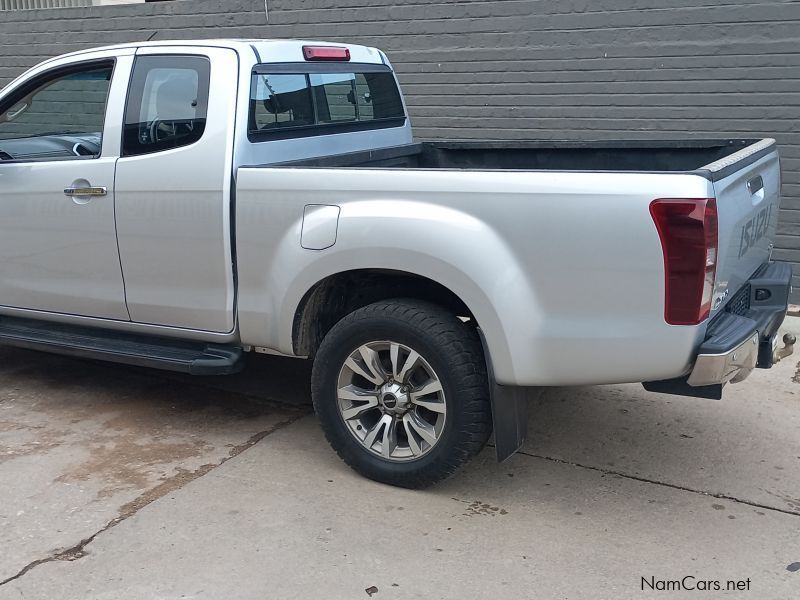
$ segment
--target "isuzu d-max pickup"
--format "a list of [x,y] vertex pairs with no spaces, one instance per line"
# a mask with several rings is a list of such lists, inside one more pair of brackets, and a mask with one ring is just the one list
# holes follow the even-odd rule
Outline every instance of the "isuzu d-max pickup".
[[772,139],[593,142],[414,142],[408,114],[390,63],[381,50],[356,45],[295,41],[205,40],[129,44],[68,54],[34,67],[0,91],[0,343],[201,375],[235,373],[251,351],[313,359],[312,397],[326,437],[344,460],[365,476],[407,488],[429,485],[452,473],[483,447],[494,429],[499,459],[516,452],[525,437],[527,394],[543,386],[641,382],[650,391],[720,399],[724,384],[743,380],[754,367],[768,367],[792,350],[792,337],[780,348],[776,336],[787,308],[792,269],[770,259],[780,200],[779,154]]

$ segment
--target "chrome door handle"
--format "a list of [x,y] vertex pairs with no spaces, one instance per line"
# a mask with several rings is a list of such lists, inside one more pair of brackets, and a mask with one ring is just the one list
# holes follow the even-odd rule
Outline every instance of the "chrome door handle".
[[107,196],[107,188],[104,186],[94,186],[92,187],[68,187],[63,190],[64,194],[69,197],[81,197],[86,196],[90,197]]

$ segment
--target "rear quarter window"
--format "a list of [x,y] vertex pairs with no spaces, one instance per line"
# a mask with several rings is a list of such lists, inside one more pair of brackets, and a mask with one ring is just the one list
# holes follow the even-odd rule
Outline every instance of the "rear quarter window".
[[143,56],[137,58],[134,67],[125,115],[123,139],[123,156],[136,156],[164,151],[191,145],[202,138],[206,123],[210,81],[210,63],[207,58],[195,56]]
[[[347,131],[402,126],[406,117],[401,98],[393,73],[389,69],[373,65],[345,65],[351,69],[345,70],[340,66],[331,72],[286,72],[294,68],[301,71],[305,65],[260,65],[254,73],[251,88],[249,130],[251,141],[264,141],[279,136],[322,135]],[[269,72],[270,68],[282,72]]]

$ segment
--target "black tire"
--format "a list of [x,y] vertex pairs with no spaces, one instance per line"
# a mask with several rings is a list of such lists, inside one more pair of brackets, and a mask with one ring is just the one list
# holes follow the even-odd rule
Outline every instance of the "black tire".
[[[439,306],[415,300],[395,299],[374,303],[353,312],[337,323],[325,337],[315,357],[312,378],[312,395],[315,409],[329,443],[346,463],[365,477],[388,484],[408,488],[424,488],[450,476],[484,447],[491,433],[492,427],[487,370],[481,343],[476,329]],[[437,442],[420,458],[399,462],[384,458],[367,449],[351,432],[339,410],[337,395],[339,373],[348,357],[362,345],[379,340],[392,340],[415,349],[435,371],[443,389],[446,412],[443,429]]]

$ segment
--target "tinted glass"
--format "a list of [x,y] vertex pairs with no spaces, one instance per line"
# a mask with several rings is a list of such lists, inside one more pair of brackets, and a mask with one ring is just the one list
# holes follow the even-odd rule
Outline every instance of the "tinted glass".
[[204,57],[153,56],[137,58],[133,72],[124,125],[123,156],[137,155],[177,148],[195,143],[202,137],[206,125],[210,72],[210,62]]
[[356,73],[354,74],[334,74],[310,75],[310,82],[315,95],[320,123],[332,123],[344,121],[366,121],[404,117],[402,101],[395,80],[391,73]]
[[[8,152],[18,158],[26,158],[43,151],[61,157],[59,150],[63,145],[65,156],[99,156],[108,92],[114,64],[99,66],[95,64],[83,70],[52,76],[36,82],[15,94],[0,106],[0,140],[18,140],[13,145],[14,152]],[[77,152],[74,144],[79,144]]]
[[341,72],[298,74],[254,74],[251,97],[250,133],[267,133],[284,128],[300,127],[305,128],[318,127],[321,134],[337,126],[346,126],[353,129],[376,126],[397,126],[395,122],[381,124],[380,121],[405,118],[401,97],[393,74],[387,71],[377,72]]
[[[357,108],[360,120],[370,120],[375,118],[375,113],[374,109],[372,91],[368,82],[365,74],[355,74],[355,78],[354,82],[355,88],[355,96],[357,103]],[[400,102],[399,106],[402,114],[402,105]],[[393,87],[394,82],[392,81]]]
[[313,106],[305,75],[292,74],[280,75],[254,75],[253,91],[251,95],[251,130],[258,130],[294,126],[310,125],[314,123]]
[[[402,100],[394,76],[390,73],[366,73],[362,75],[364,82],[360,88],[366,91],[359,94],[359,102],[372,108],[372,119],[390,119],[404,116],[404,110]],[[364,113],[362,109],[362,120]]]
[[310,74],[310,81],[318,109],[318,122],[327,123],[358,120],[357,102],[355,95],[355,74],[337,73],[333,74]]

